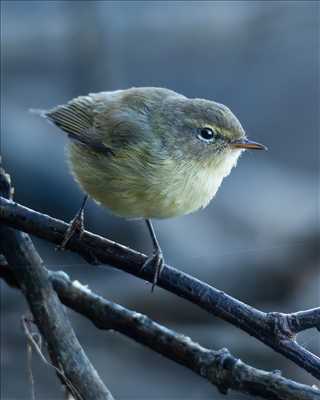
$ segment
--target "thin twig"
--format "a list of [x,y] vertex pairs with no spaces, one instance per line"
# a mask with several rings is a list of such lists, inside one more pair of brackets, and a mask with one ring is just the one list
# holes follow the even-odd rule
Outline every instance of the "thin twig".
[[[30,325],[30,320],[22,316],[22,323],[23,329],[28,341],[28,344],[32,351],[32,347],[34,348],[44,364],[51,368],[55,370],[57,374],[61,377],[63,381],[70,391],[72,393],[76,396],[74,397],[78,399],[84,400],[81,394],[72,383],[66,376],[63,370],[58,368],[47,360],[41,349],[41,348],[35,339],[33,332],[32,334],[28,325]],[[33,386],[34,386],[34,382],[32,373],[31,369],[31,374]],[[35,398],[34,393],[32,398]]]
[[[194,303],[203,309],[243,330],[283,355],[320,380],[320,358],[299,345],[295,340],[296,333],[302,330],[319,326],[320,315],[318,309],[308,310],[307,314],[295,313],[297,324],[287,324],[290,314],[272,313],[266,313],[252,307],[203,282],[172,267],[166,265],[159,280],[158,285],[171,292]],[[140,253],[122,245],[89,232],[85,231],[80,239],[73,236],[67,248],[77,253],[87,260],[97,259],[101,264],[108,264],[152,283],[153,275],[152,268],[140,269],[147,257]],[[40,213],[8,200],[0,198],[0,221],[14,228],[19,229],[55,244],[61,243],[68,225],[62,221]]]
[[31,400],[36,400],[35,393],[35,385],[32,367],[32,346],[29,340],[27,340],[27,361],[28,375],[30,383],[30,388]]

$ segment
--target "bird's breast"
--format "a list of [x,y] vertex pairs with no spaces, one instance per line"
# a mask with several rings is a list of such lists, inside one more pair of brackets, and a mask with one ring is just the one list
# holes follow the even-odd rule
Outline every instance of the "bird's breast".
[[127,218],[168,218],[188,214],[206,206],[215,195],[224,177],[228,175],[242,151],[234,151],[220,160],[216,160],[215,163],[204,166],[190,160],[178,162],[174,160],[168,159],[161,163],[151,164],[143,163],[134,159],[129,160],[125,157],[112,159],[105,157],[99,162],[78,146],[71,146],[70,156],[71,168],[76,179],[81,186],[94,200],[110,209],[115,214]]
[[168,183],[166,193],[164,197],[164,207],[161,208],[162,212],[157,218],[164,218],[182,215],[191,213],[199,209],[207,206],[217,192],[223,180],[230,172],[233,166],[235,166],[238,158],[241,152],[233,152],[226,157],[205,167],[201,167],[197,164],[193,165],[185,166],[179,174],[173,174],[168,172]]

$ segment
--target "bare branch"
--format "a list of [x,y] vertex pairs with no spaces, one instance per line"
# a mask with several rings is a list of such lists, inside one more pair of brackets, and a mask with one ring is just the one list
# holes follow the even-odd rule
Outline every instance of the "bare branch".
[[308,329],[315,328],[320,332],[320,307],[311,309],[290,314],[284,314],[290,321],[289,323],[291,331],[297,333]]
[[48,271],[51,281],[61,301],[67,306],[90,320],[98,329],[107,330],[116,330],[169,359],[190,369],[217,387],[222,393],[226,393],[230,389],[271,400],[313,400],[320,399],[320,390],[286,379],[278,372],[268,372],[254,368],[233,357],[226,348],[218,351],[209,350],[192,341],[189,337],[177,333],[155,322],[146,316],[123,307],[107,300],[97,295],[76,281],[72,282],[65,272],[56,272]]
[[64,373],[63,369],[57,367],[46,359],[46,358],[42,351],[41,346],[42,341],[41,336],[37,333],[31,332],[31,326],[33,321],[23,315],[21,323],[28,342],[28,355],[30,354],[28,362],[30,380],[31,382],[33,399],[35,397],[34,392],[34,380],[31,367],[31,360],[32,348],[34,348],[40,357],[44,364],[53,369],[54,369],[66,388],[67,388],[69,392],[74,394],[76,399],[83,399],[82,395],[67,377]]
[[307,398],[320,399],[320,391],[316,389],[287,380],[277,373],[273,372],[269,373],[251,367],[231,355],[228,350],[213,351],[204,348],[187,337],[177,333],[153,321],[146,316],[127,309],[93,293],[85,287],[81,287],[78,282],[71,282],[65,273],[50,273],[54,287],[63,303],[77,312],[84,315],[89,319],[100,329],[111,329],[116,330],[172,360],[189,368],[215,385],[224,393],[231,389],[265,398],[294,400]]
[[[319,309],[311,310],[294,314],[296,323],[283,323],[290,320],[288,315],[276,313],[266,313],[258,310],[197,279],[174,268],[166,265],[159,280],[159,286],[179,296],[188,300],[214,315],[230,323],[248,333],[294,362],[320,380],[320,358],[306,350],[295,341],[295,334],[302,330],[319,326]],[[153,274],[151,268],[147,268],[141,271],[141,267],[146,259],[145,255],[97,235],[85,231],[81,239],[73,237],[70,242],[68,248],[90,261],[94,258],[101,264],[108,264],[152,283]],[[68,225],[62,221],[40,213],[0,197],[0,221],[14,228],[19,229],[55,244],[61,243]]]
[[[50,281],[48,272],[44,267],[43,263],[28,235],[0,224],[0,250],[5,257],[9,265],[13,266],[12,271],[15,279],[11,279],[11,283],[17,282],[28,303],[40,332],[48,345],[49,352],[54,354],[58,367],[67,378],[66,387],[69,380],[77,390],[76,399],[81,400],[113,400],[112,396],[101,380],[96,371],[88,359],[76,337],[69,321]],[[0,172],[0,191],[7,196],[10,184],[6,175]],[[2,258],[2,266],[4,263]]]

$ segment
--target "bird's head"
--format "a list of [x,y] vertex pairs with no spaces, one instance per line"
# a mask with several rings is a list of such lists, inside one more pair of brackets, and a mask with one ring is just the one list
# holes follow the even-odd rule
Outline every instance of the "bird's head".
[[267,148],[263,145],[248,139],[244,130],[239,121],[229,108],[216,102],[202,99],[189,99],[183,96],[171,96],[163,104],[161,110],[161,124],[165,145],[179,158],[195,160],[212,165],[217,165],[229,158],[236,161],[243,150],[266,150]]

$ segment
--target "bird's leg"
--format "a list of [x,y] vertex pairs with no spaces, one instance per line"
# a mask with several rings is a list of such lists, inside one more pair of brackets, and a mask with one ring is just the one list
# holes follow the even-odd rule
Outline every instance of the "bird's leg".
[[164,260],[162,251],[154,230],[152,223],[150,219],[146,219],[145,221],[147,225],[152,241],[154,249],[153,254],[148,257],[148,258],[143,265],[141,269],[142,270],[151,264],[155,268],[151,291],[153,292],[154,288],[156,285],[162,271],[164,264]]
[[62,243],[56,247],[59,250],[65,250],[66,246],[72,237],[78,232],[79,232],[80,239],[84,231],[84,211],[86,203],[88,199],[88,195],[85,195],[85,196],[82,203],[80,208],[74,217],[70,222],[63,239]]

